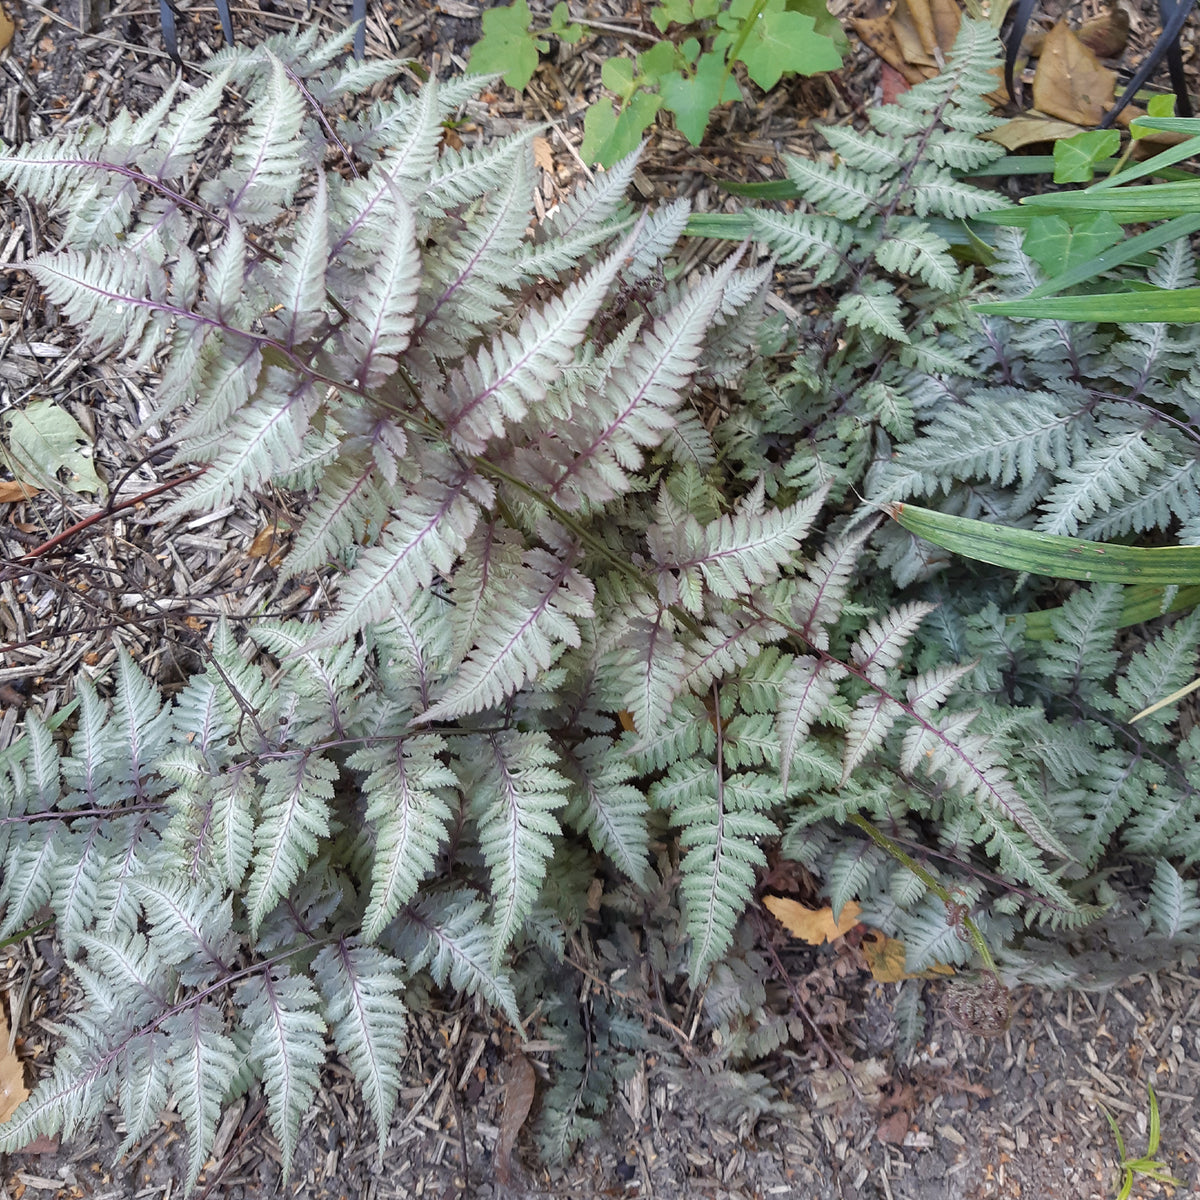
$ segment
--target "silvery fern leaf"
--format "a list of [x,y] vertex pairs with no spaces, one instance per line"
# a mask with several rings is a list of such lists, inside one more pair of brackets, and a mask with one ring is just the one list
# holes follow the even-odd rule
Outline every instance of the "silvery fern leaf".
[[799,190],[802,197],[815,208],[830,213],[845,221],[858,217],[865,212],[875,198],[879,186],[869,174],[844,166],[829,166],[821,162],[794,156],[785,156],[784,161],[789,177]]
[[593,583],[569,564],[541,550],[528,550],[522,557],[523,571],[510,577],[510,590],[498,599],[488,624],[481,626],[475,644],[438,700],[417,719],[423,723],[476,713],[499,703],[541,670],[548,668],[564,647],[581,644],[577,620],[593,616]]
[[34,260],[31,267],[51,302],[59,306],[70,321],[88,327],[90,341],[100,355],[115,350],[140,356],[152,352],[162,339],[173,307],[169,301],[166,275],[150,257],[131,258],[111,252],[97,251],[86,254],[71,249]]
[[319,1067],[325,1060],[325,1024],[320,1015],[320,998],[306,977],[265,968],[237,989],[236,997],[246,1028],[251,1029],[250,1055],[262,1074],[269,1121],[280,1146],[283,1175],[289,1175],[302,1119],[310,1107],[319,1082]]
[[289,79],[282,63],[267,52],[271,62],[270,78],[250,114],[250,121],[246,130],[234,143],[230,166],[216,179],[201,184],[200,193],[204,200],[244,223],[263,224],[273,219],[290,203],[304,164],[305,143],[300,131],[306,110],[300,90]]
[[655,322],[608,377],[602,392],[594,394],[562,441],[545,438],[538,445],[538,463],[522,464],[534,479],[544,480],[547,497],[570,509],[612,498],[629,489],[627,472],[637,468],[643,460],[642,449],[659,445],[674,424],[673,411],[695,367],[704,339],[728,279],[736,267],[738,256],[734,254],[719,270],[690,289],[676,306]]
[[563,822],[588,835],[594,848],[608,856],[633,882],[644,885],[648,877],[649,838],[648,807],[643,789],[636,785],[636,770],[625,755],[621,754],[608,738],[597,737],[588,739],[572,750],[563,764],[573,782],[569,802],[563,814]]
[[1193,935],[1200,930],[1200,898],[1195,880],[1184,880],[1169,862],[1163,859],[1158,862],[1151,888],[1151,899],[1148,909],[1148,914],[1154,926],[1167,937],[1176,938],[1182,935]]
[[431,873],[438,850],[446,834],[451,812],[443,793],[457,782],[454,775],[438,758],[445,744],[435,735],[419,735],[358,750],[347,759],[349,767],[367,774],[362,785],[367,798],[366,817],[374,832],[370,895],[363,920],[363,937],[373,942],[400,909],[414,897],[422,880]]
[[467,776],[463,785],[479,835],[480,848],[491,877],[494,900],[492,969],[499,967],[503,953],[532,909],[554,847],[550,839],[561,833],[554,813],[567,802],[568,780],[557,770],[558,758],[545,734],[510,732],[472,739],[459,761]]
[[839,277],[847,267],[847,256],[854,241],[854,230],[836,218],[798,212],[786,213],[751,209],[749,214],[757,239],[765,243],[778,257],[781,262],[812,270],[814,282],[825,283]]
[[872,620],[851,646],[850,658],[871,683],[882,685],[890,673],[899,663],[905,648],[916,629],[936,606],[927,602],[916,602],[898,606],[879,620]]
[[256,930],[277,902],[285,895],[315,855],[319,839],[329,835],[329,808],[339,771],[335,763],[320,754],[304,751],[264,763],[260,771],[266,784],[259,802],[260,812],[254,835],[255,848],[246,900],[252,930]]
[[272,290],[283,307],[272,319],[271,329],[281,343],[290,348],[309,337],[323,322],[325,301],[325,275],[328,258],[329,237],[327,189],[323,175],[319,176],[315,195],[297,221],[292,243],[279,266]]
[[540,402],[565,365],[574,358],[577,349],[629,250],[628,242],[542,310],[532,309],[516,334],[501,333],[491,344],[463,362],[463,368],[448,379],[445,396],[430,403],[456,444],[469,453],[481,453],[489,440],[502,434],[507,423],[521,420],[529,408]]
[[392,607],[403,608],[419,590],[430,586],[435,572],[449,573],[478,519],[479,509],[471,494],[472,478],[466,473],[447,483],[429,482],[420,493],[411,496],[375,545],[358,555],[354,568],[341,585],[338,607],[311,644],[312,648],[339,642],[369,624],[381,621]]
[[409,205],[399,194],[389,193],[378,204],[374,217],[386,228],[386,234],[375,249],[372,266],[354,283],[359,295],[355,300],[351,317],[339,326],[333,361],[360,389],[376,388],[396,372],[398,357],[408,345],[415,318],[421,261],[416,242],[415,217]]
[[821,661],[809,656],[795,658],[788,668],[781,682],[776,728],[780,749],[780,789],[786,794],[791,771],[797,755],[813,724],[836,693],[838,681],[847,675],[845,665],[831,660]]
[[187,1172],[184,1186],[189,1190],[194,1188],[200,1172],[208,1157],[216,1132],[217,1119],[230,1081],[237,1073],[238,1059],[235,1043],[226,1033],[224,1017],[213,1005],[194,1001],[180,1011],[166,1019],[164,1029],[170,1039],[171,1088],[188,1136]]
[[513,984],[506,971],[494,969],[491,962],[494,935],[484,916],[487,906],[471,893],[460,891],[432,895],[417,905],[407,907],[391,933],[392,949],[412,974],[427,968],[439,986],[449,983],[457,989],[481,997],[519,1025],[520,1020]]
[[400,998],[405,964],[377,949],[349,945],[341,939],[319,951],[311,967],[323,1000],[325,1019],[335,1046],[351,1066],[379,1132],[379,1156],[381,1161],[401,1082],[400,1069],[407,1043],[407,1012]]

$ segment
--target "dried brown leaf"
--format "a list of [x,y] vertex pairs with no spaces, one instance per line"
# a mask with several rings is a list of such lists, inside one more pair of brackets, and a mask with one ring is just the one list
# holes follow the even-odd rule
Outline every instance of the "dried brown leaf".
[[932,71],[928,68],[923,71],[907,62],[901,49],[889,18],[884,16],[876,18],[851,18],[850,23],[861,40],[882,60],[901,74],[910,85],[915,85],[925,80]]
[[936,36],[936,43],[944,55],[948,55],[952,49],[958,34],[962,18],[962,12],[956,0],[930,0],[930,9]]
[[8,47],[12,40],[15,32],[15,26],[13,21],[4,8],[0,7],[0,52]]
[[9,1047],[10,1036],[8,1022],[2,1008],[0,1008],[0,1123],[7,1122],[18,1106],[28,1097],[29,1093],[24,1083],[24,1069],[21,1062]]
[[902,1109],[896,1111],[881,1121],[876,1131],[876,1137],[880,1142],[890,1145],[902,1145],[910,1127],[909,1115]]
[[1065,23],[1061,21],[1047,34],[1033,82],[1034,106],[1041,112],[1088,127],[1095,126],[1113,102],[1116,73],[1100,64],[1096,56]]
[[554,167],[554,159],[550,143],[545,137],[533,137],[533,152],[536,165],[545,171],[552,172]]
[[506,1070],[506,1087],[500,1123],[500,1133],[495,1154],[496,1181],[503,1186],[510,1186],[512,1176],[511,1158],[520,1131],[531,1109],[536,1094],[536,1074],[527,1057],[518,1051],[509,1060]]
[[891,14],[890,25],[905,61],[911,66],[937,69],[937,62],[934,52],[935,40],[932,21],[927,1],[922,5],[921,0],[899,0]]
[[1124,9],[1114,4],[1110,9],[1083,23],[1078,30],[1079,39],[1099,58],[1118,58],[1124,53],[1130,33],[1130,16]]
[[1059,120],[1033,113],[1026,113],[982,135],[987,139],[995,142],[1009,150],[1013,151],[1029,145],[1054,141],[1073,136],[1083,131],[1082,127],[1071,122]]
[[0,481],[0,503],[11,503],[36,496],[41,489],[34,485],[17,481]]

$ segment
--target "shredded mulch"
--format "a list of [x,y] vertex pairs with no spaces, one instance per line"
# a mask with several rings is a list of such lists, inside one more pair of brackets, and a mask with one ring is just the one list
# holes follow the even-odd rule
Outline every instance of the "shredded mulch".
[[[908,1061],[895,1061],[894,986],[873,983],[845,946],[780,950],[790,978],[804,981],[805,1025],[820,1032],[756,1065],[786,1102],[777,1111],[734,1127],[709,1115],[710,1077],[651,1054],[622,1089],[600,1136],[560,1170],[539,1165],[525,1128],[508,1181],[501,1165],[506,1090],[518,1037],[502,1020],[467,1006],[414,1017],[398,1113],[382,1147],[346,1067],[330,1064],[286,1184],[259,1094],[243,1097],[224,1117],[199,1195],[239,1200],[278,1195],[331,1200],[522,1195],[927,1200],[1112,1197],[1119,1186],[1115,1148],[1101,1105],[1118,1120],[1132,1155],[1146,1149],[1148,1082],[1155,1086],[1162,1109],[1162,1160],[1195,1193],[1200,1187],[1200,998],[1195,974],[1180,969],[1134,979],[1104,993],[1023,991],[1010,1030],[995,1040],[967,1036],[943,1015],[933,988],[924,1034]],[[70,699],[78,672],[102,678],[120,640],[168,692],[199,666],[214,619],[318,615],[328,601],[319,576],[280,584],[274,569],[301,514],[298,497],[272,490],[211,513],[164,522],[159,515],[190,471],[170,465],[166,430],[151,424],[154,375],[83,353],[19,265],[55,241],[35,208],[4,194],[0,206],[0,416],[42,397],[70,410],[92,440],[107,497],[44,492],[0,507],[0,746],[8,744],[29,704],[52,710]],[[51,8],[24,0],[0,0],[18,26],[11,48],[1,54],[0,135],[13,145],[83,121],[108,121],[121,106],[145,109],[176,74],[161,42],[154,0],[80,1]],[[644,200],[686,195],[703,212],[737,207],[717,181],[779,179],[781,155],[815,153],[814,121],[854,121],[879,97],[879,66],[858,46],[838,76],[788,83],[757,105],[734,105],[720,112],[700,150],[669,129],[652,139],[634,185]],[[586,7],[599,38],[560,48],[522,95],[497,85],[469,114],[460,137],[490,138],[533,120],[545,128],[539,206],[548,210],[588,169],[578,156],[584,110],[597,95],[604,57],[650,41],[649,3],[597,0]],[[115,1110],[90,1139],[44,1140],[0,1163],[0,1199],[169,1200],[180,1188],[185,1152],[182,1124],[170,1114],[138,1150],[117,1159],[122,1132]],[[31,1079],[46,1070],[75,992],[54,938],[37,934],[0,951],[0,982],[16,1047]],[[482,6],[464,1],[373,3],[367,19],[367,53],[412,59],[438,75],[464,69]],[[346,27],[349,5],[277,1],[235,11],[240,38],[251,41],[314,19],[330,32]],[[222,45],[215,9],[193,4],[179,20],[181,53],[193,64]],[[1129,68],[1152,43],[1158,14],[1140,6],[1133,14]],[[552,1049],[531,1024],[521,1050],[541,1081]],[[1171,1187],[1142,1180],[1134,1195],[1169,1195]],[[685,1013],[668,1009],[655,1018],[678,1027]],[[857,0],[832,0],[833,12],[864,8]],[[1079,19],[1100,11],[1099,0],[1072,9]],[[700,259],[714,248],[697,242],[688,255]],[[603,985],[581,973],[581,991]]]

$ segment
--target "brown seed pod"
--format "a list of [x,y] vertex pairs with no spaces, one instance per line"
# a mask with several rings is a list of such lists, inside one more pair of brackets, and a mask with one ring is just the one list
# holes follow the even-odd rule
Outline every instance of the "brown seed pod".
[[991,1037],[1001,1036],[1009,1027],[1012,1018],[1011,993],[992,972],[986,972],[979,981],[973,983],[957,982],[947,988],[943,997],[944,1009],[951,1022],[957,1027],[969,1033]]

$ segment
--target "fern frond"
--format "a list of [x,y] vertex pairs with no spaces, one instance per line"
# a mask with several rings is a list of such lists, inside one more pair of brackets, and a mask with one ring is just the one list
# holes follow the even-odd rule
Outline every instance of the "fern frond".
[[561,832],[554,812],[567,803],[568,781],[556,770],[558,758],[544,734],[510,733],[489,735],[472,746],[464,767],[472,773],[465,789],[480,839],[480,847],[491,878],[494,901],[492,967],[497,969],[505,950],[534,905],[553,847],[550,839]]
[[235,1044],[227,1034],[224,1017],[214,1005],[194,1003],[167,1019],[163,1027],[170,1040],[171,1088],[188,1136],[186,1189],[194,1188],[200,1172],[209,1155],[216,1132],[216,1125],[230,1080],[238,1073],[238,1056]]
[[512,982],[506,971],[492,968],[491,957],[495,940],[493,932],[484,917],[487,906],[470,892],[460,891],[456,893],[440,893],[404,910],[404,919],[397,923],[393,937],[395,954],[413,972],[428,968],[439,987],[449,983],[458,990],[480,996],[516,1024],[521,1023]]
[[349,1064],[360,1086],[379,1133],[381,1160],[401,1083],[400,1070],[407,1042],[406,1008],[398,996],[402,989],[403,963],[377,949],[351,946],[342,939],[320,950],[311,967],[323,1000],[324,1016],[335,1046]]
[[1151,889],[1151,900],[1147,911],[1152,922],[1166,937],[1175,938],[1200,931],[1200,897],[1195,881],[1185,881],[1166,859],[1158,861]]
[[270,76],[249,115],[249,126],[234,143],[230,164],[217,179],[200,184],[200,194],[203,199],[243,223],[263,224],[273,219],[289,205],[304,167],[305,142],[300,133],[306,107],[299,89],[291,82],[282,63],[267,51],[271,63]]
[[522,571],[509,580],[510,591],[498,599],[489,623],[480,628],[475,645],[440,698],[417,719],[422,723],[475,713],[496,704],[522,686],[528,678],[549,667],[563,647],[581,644],[577,619],[592,617],[594,590],[589,580],[569,565],[538,549],[525,552]]
[[363,919],[363,937],[373,942],[401,908],[415,896],[422,880],[431,872],[452,813],[441,793],[456,784],[455,776],[439,759],[444,747],[442,740],[434,735],[421,735],[388,744],[364,748],[349,757],[348,765],[367,774],[362,786],[367,798],[366,818],[375,830],[370,895]]
[[339,643],[365,626],[382,620],[391,608],[403,609],[419,589],[428,588],[436,571],[448,574],[478,519],[478,508],[468,491],[473,479],[465,474],[448,484],[427,484],[422,492],[410,497],[374,546],[361,553],[339,591],[339,605],[311,646]]
[[246,900],[251,928],[256,931],[268,913],[289,890],[316,853],[319,839],[329,835],[329,808],[339,771],[336,764],[321,754],[306,751],[281,760],[268,761],[260,768],[265,784],[260,801],[260,815],[254,834],[255,849]]
[[251,1030],[250,1055],[262,1075],[270,1125],[280,1145],[283,1176],[289,1175],[302,1119],[309,1108],[319,1083],[319,1068],[325,1059],[325,1024],[320,1015],[320,998],[306,977],[268,970],[260,972],[238,988],[236,997],[246,1029]]

